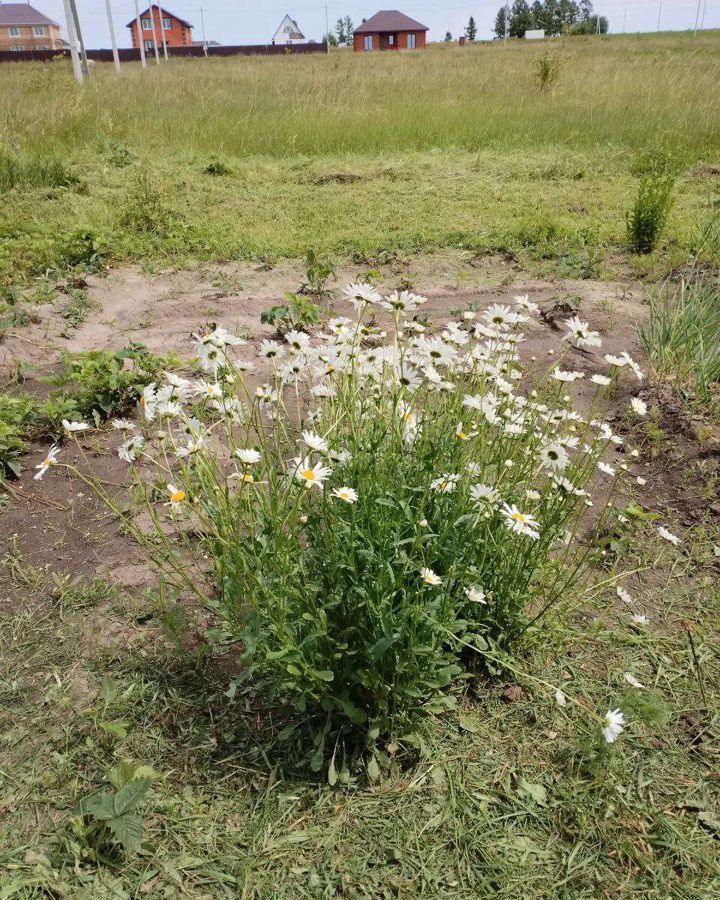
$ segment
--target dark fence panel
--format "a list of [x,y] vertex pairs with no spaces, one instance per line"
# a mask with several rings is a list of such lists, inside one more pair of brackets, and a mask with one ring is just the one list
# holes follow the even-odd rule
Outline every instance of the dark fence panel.
[[[327,52],[327,46],[325,42],[288,45],[275,45],[271,44],[228,46],[214,46],[208,48],[208,57],[226,57],[238,55],[269,55],[284,56],[289,55]],[[47,61],[57,58],[70,58],[70,50],[57,50],[0,51],[0,62]],[[179,47],[168,47],[168,55],[174,57],[205,57],[203,46]],[[113,57],[111,49],[86,50],[88,58],[99,62],[112,62]],[[140,51],[136,48],[122,48],[118,50],[120,60],[127,62],[140,60]],[[150,50],[145,52],[149,62],[154,58],[154,51]]]

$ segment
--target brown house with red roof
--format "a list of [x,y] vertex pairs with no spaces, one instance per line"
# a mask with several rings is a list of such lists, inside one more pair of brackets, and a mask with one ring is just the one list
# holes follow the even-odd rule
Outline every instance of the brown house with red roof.
[[[142,39],[146,51],[154,50],[154,36],[156,36],[158,48],[163,48],[163,37],[167,47],[180,46],[192,46],[193,42],[192,33],[193,26],[187,21],[175,15],[164,7],[153,4],[140,14]],[[132,42],[132,47],[138,47],[137,23],[134,17],[127,25],[131,32]]]
[[59,24],[32,7],[27,3],[0,3],[0,50],[22,51],[27,50],[47,49],[51,50],[63,48],[64,43],[61,37]]
[[365,52],[375,50],[396,50],[425,48],[427,27],[406,15],[396,10],[385,10],[377,13],[365,21],[354,31],[353,48],[355,52]]

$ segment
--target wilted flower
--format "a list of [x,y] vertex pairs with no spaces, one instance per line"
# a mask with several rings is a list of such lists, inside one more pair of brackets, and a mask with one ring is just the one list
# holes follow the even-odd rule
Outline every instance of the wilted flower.
[[629,672],[625,672],[623,676],[626,682],[632,686],[639,689],[643,689],[645,687],[633,674]]
[[646,615],[642,614],[631,614],[631,620],[633,624],[643,626],[649,624],[649,619]]
[[630,401],[630,405],[634,413],[640,416],[645,416],[647,413],[647,404],[643,400],[638,397],[633,397]]
[[261,454],[257,450],[250,448],[242,448],[235,451],[235,456],[240,459],[241,462],[246,465],[253,465],[259,462],[261,458]]
[[306,430],[302,432],[302,440],[310,449],[319,452],[326,452],[328,448],[327,441],[319,435],[311,431]]
[[167,490],[169,497],[169,501],[168,505],[170,506],[172,511],[177,511],[181,509],[183,503],[186,499],[186,494],[185,490],[179,488],[174,485],[169,483],[167,486]]
[[456,489],[459,479],[459,475],[454,473],[448,473],[440,476],[431,482],[430,487],[433,490],[440,493],[451,493]]
[[580,320],[576,315],[565,322],[568,332],[563,339],[568,341],[578,348],[593,347],[597,347],[601,346],[601,341],[598,332],[589,330],[589,324]]
[[66,419],[62,419],[62,424],[64,429],[67,433],[71,433],[84,431],[89,429],[91,427],[86,423],[82,422],[70,421]]
[[486,594],[479,588],[475,586],[470,587],[465,589],[465,593],[467,597],[471,602],[480,604],[487,605]]
[[624,715],[620,709],[615,709],[607,712],[604,718],[605,724],[602,730],[603,737],[607,743],[613,743],[624,730],[625,720]]
[[658,526],[658,532],[661,537],[675,546],[677,546],[681,543],[681,539],[675,535],[663,526]]
[[623,587],[618,585],[616,588],[616,593],[619,598],[625,603],[629,605],[633,603],[633,600],[631,596]]
[[60,449],[58,445],[52,445],[46,456],[40,464],[35,467],[38,470],[34,477],[34,480],[41,480],[50,467],[57,464],[57,459],[60,452]]

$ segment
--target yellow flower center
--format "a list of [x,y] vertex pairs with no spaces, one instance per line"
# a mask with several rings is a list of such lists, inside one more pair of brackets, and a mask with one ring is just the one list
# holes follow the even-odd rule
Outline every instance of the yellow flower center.
[[458,431],[457,433],[457,437],[462,440],[466,440],[467,438],[467,434],[463,431]]
[[172,493],[170,498],[172,503],[180,503],[184,500],[186,496],[186,492],[182,490],[177,490]]
[[314,481],[316,477],[314,470],[309,468],[302,470],[301,475],[304,479],[310,481]]
[[248,473],[246,473],[242,476],[242,480],[249,483],[254,481],[254,479],[252,475]]
[[525,515],[519,512],[517,512],[512,514],[512,518],[516,521],[520,522],[521,524],[525,524]]

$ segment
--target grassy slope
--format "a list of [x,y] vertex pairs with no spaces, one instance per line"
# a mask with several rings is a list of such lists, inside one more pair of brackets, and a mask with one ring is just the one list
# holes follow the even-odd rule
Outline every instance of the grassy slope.
[[[686,173],[664,246],[652,260],[634,261],[639,273],[663,270],[685,260],[718,194],[718,178],[700,175],[699,166],[720,162],[720,104],[715,86],[720,81],[720,32],[693,39],[687,35],[575,39],[552,44],[564,63],[555,91],[540,95],[533,70],[542,48],[526,44],[438,47],[416,54],[359,56],[340,51],[328,57],[178,61],[143,73],[129,66],[119,81],[107,65],[81,90],[60,66],[5,66],[0,69],[0,117],[8,151],[27,164],[24,171],[8,180],[0,214],[0,279],[56,262],[61,235],[81,226],[101,234],[117,258],[169,260],[184,264],[201,259],[303,254],[309,246],[340,254],[423,250],[447,246],[513,251],[532,269],[579,273],[590,265],[601,271],[626,269],[632,262],[614,251],[610,262],[597,263],[598,253],[622,247],[625,216],[636,186],[631,166],[639,153],[665,144],[679,155]],[[38,172],[48,160],[58,160],[82,180],[79,186],[55,187],[57,171]],[[231,168],[231,174],[214,178],[201,171],[214,154]],[[340,184],[333,176],[340,173],[358,177]]]

